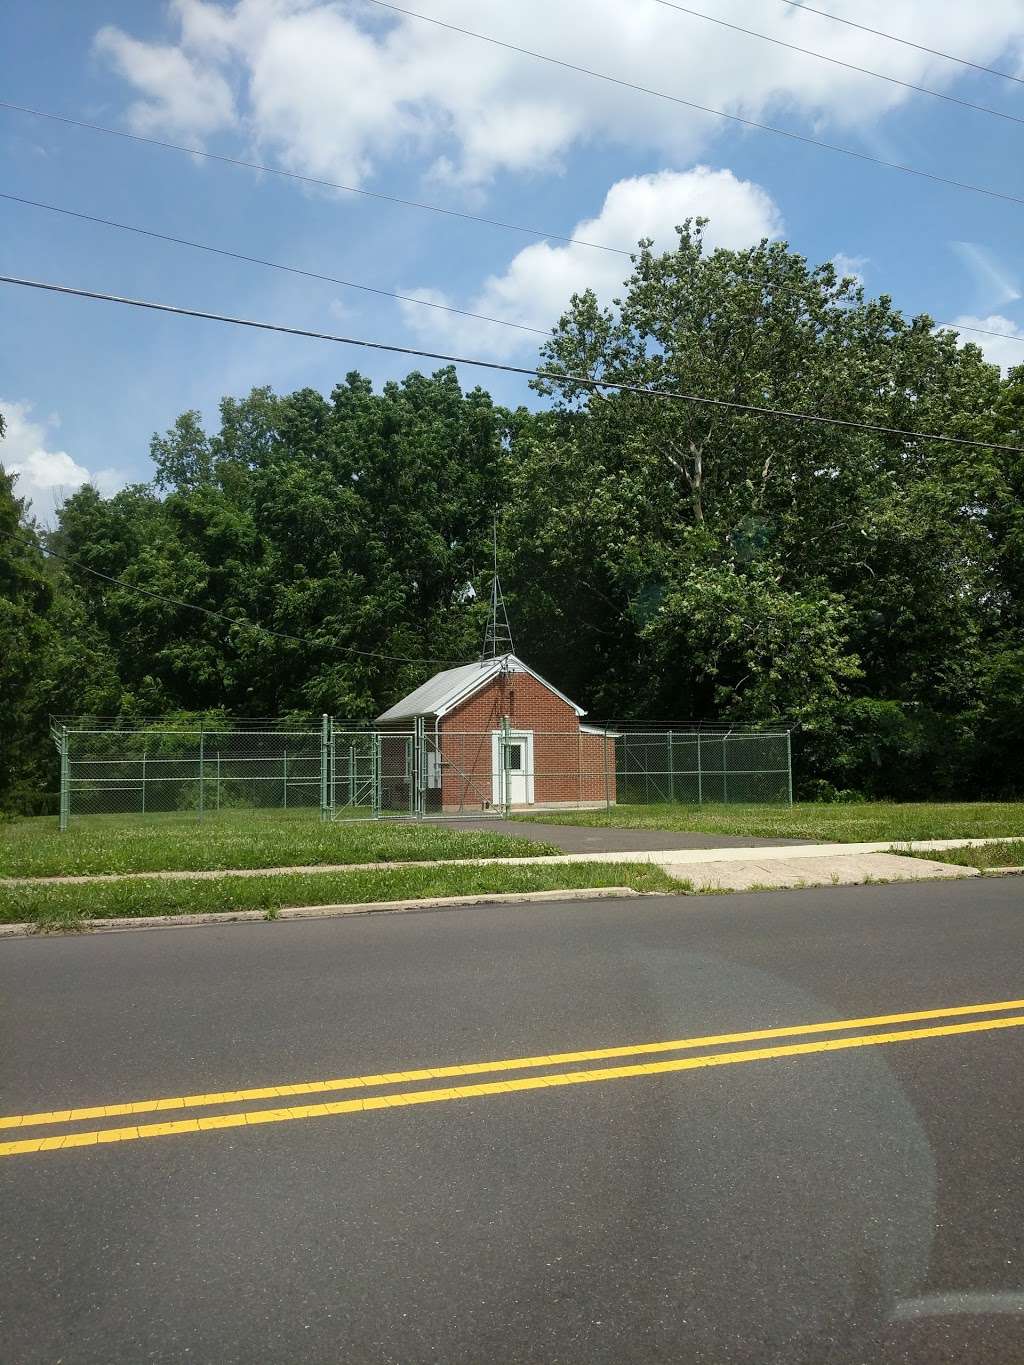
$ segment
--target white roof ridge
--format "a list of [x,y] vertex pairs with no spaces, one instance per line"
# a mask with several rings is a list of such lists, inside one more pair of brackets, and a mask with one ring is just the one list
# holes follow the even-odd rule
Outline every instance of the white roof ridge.
[[402,720],[411,720],[421,716],[433,716],[440,719],[465,700],[505,667],[527,673],[567,704],[581,717],[587,713],[511,651],[490,659],[478,660],[439,672],[404,697],[377,717],[376,724]]

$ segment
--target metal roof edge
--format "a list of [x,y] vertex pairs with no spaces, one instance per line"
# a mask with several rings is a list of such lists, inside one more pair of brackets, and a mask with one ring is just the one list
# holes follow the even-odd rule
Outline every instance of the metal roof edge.
[[474,694],[486,682],[491,680],[500,670],[500,659],[496,658],[488,661],[482,661],[479,674],[465,683],[441,701],[432,713],[437,719],[441,719]]
[[445,700],[433,714],[440,720],[457,706],[477,691],[484,681],[489,681],[501,668],[503,661],[509,660],[517,666],[516,670],[525,672],[562,700],[581,717],[588,713],[513,653],[496,657],[488,662],[496,667],[484,670],[479,678],[471,680],[470,685],[464,685],[455,696]]

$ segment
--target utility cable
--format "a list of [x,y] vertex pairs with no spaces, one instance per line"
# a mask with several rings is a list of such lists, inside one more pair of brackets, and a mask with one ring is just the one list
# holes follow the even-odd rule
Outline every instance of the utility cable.
[[919,93],[978,112],[1023,125],[1024,118],[989,106],[976,104],[970,101],[857,65],[705,13],[674,2],[674,0],[653,0],[659,5],[807,56]]
[[774,408],[626,383],[461,356],[305,329],[84,289],[0,274],[0,282],[70,296],[110,302],[141,309],[225,323],[259,330],[359,347],[372,350],[441,361],[447,364],[463,365],[536,378],[551,382],[620,392],[771,418],[795,421],[954,445],[1024,454],[1024,447],[893,427],[812,413]]
[[932,55],[940,57],[980,72],[992,75],[1020,84],[1024,84],[1024,79],[1005,72],[897,36],[887,32],[864,25],[830,12],[820,10],[799,0],[781,0],[781,2],[824,18],[917,50]]
[[1024,198],[1001,190],[962,181],[816,138],[785,128],[751,119],[620,78],[437,19],[383,0],[363,0],[379,7],[515,53],[619,87],[657,98],[745,126],[933,182],[1023,206]]
[[579,238],[473,214],[422,201],[417,201],[294,172],[283,168],[230,156],[126,131],[7,101],[0,100],[0,108],[22,113],[42,119],[142,144],[179,152],[217,162],[275,175],[299,182],[342,191],[406,207],[413,208],[519,233],[627,256],[632,254],[630,250],[593,242]]
[[[333,277],[162,233],[7,193],[0,192],[0,199],[27,205],[77,219],[135,233],[152,238],[299,275],[311,279],[333,283],[405,302],[413,303],[462,316],[493,323],[547,338],[551,336],[551,330],[498,318]],[[937,328],[950,328],[1024,343],[1024,337],[963,324],[937,323]]]
[[283,264],[141,227],[30,199],[0,191],[0,199],[34,207],[65,216],[218,255],[319,281],[326,282],[392,299],[487,322],[543,336],[549,336],[550,332],[543,329],[371,286]]

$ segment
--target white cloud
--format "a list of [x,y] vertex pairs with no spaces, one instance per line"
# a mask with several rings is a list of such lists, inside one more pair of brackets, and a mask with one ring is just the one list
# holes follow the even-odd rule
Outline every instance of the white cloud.
[[[114,26],[102,29],[97,46],[140,96],[128,113],[134,125],[206,135],[242,123],[255,143],[292,170],[349,181],[369,178],[384,157],[412,149],[433,161],[438,174],[467,183],[485,181],[500,170],[531,171],[555,168],[574,143],[601,142],[652,149],[676,164],[700,154],[725,126],[721,121],[418,21],[348,0],[172,0],[167,7],[176,40],[167,44],[141,42]],[[430,0],[429,13],[439,19],[742,116],[840,125],[868,132],[890,108],[924,96],[650,3],[618,0],[532,0],[481,7],[477,0]],[[719,0],[716,15],[905,81],[947,89],[961,74],[953,63],[825,21],[813,13],[757,0]],[[964,5],[958,0],[930,0],[901,10],[901,35],[928,45],[940,31],[944,46],[975,62],[990,63],[1018,39],[1024,17],[1024,0],[989,0],[983,5]],[[891,17],[891,0],[860,0],[858,21],[884,28]]]
[[1017,278],[1011,272],[1010,268],[1001,262],[992,251],[977,242],[955,241],[950,244],[969,272],[974,282],[978,304],[984,308],[998,307],[1018,300],[1022,297]]
[[17,497],[30,500],[30,514],[45,524],[53,524],[56,510],[64,499],[84,484],[91,483],[104,495],[110,495],[125,483],[123,472],[113,468],[106,468],[92,473],[65,451],[48,448],[52,437],[48,429],[59,427],[59,420],[52,416],[45,422],[31,420],[31,404],[0,399],[0,409],[6,422],[6,436],[0,443],[0,463],[10,473],[17,475],[14,490]]
[[[579,222],[569,235],[591,243],[608,244],[634,243],[641,237],[652,237],[656,249],[671,249],[676,239],[674,228],[687,217],[707,216],[706,246],[736,248],[781,235],[783,220],[775,203],[761,186],[737,178],[730,170],[698,166],[684,172],[664,171],[621,180],[612,185],[597,216]],[[632,270],[628,257],[571,244],[556,246],[539,241],[521,250],[501,273],[490,276],[476,294],[462,306],[471,311],[546,330],[557,322],[573,293],[593,288],[602,304],[609,305]],[[404,321],[422,336],[502,355],[527,347],[535,348],[541,338],[490,324],[401,303]],[[437,303],[452,304],[452,300],[437,290],[405,289],[401,292]]]
[[[964,314],[957,317],[951,325],[954,329],[959,327],[983,329],[981,334],[971,332],[961,333],[959,338],[960,344],[972,343],[980,347],[988,361],[1001,367],[1004,373],[1011,367],[1024,364],[1024,328],[997,313],[983,317]],[[1004,333],[1005,337],[983,335],[987,332]],[[1021,338],[1016,341],[1009,338]]]
[[837,273],[840,278],[849,277],[853,279],[859,287],[864,287],[864,269],[868,263],[868,257],[852,255],[839,251],[832,258],[832,263]]
[[96,51],[107,58],[118,72],[146,95],[128,108],[128,119],[134,130],[144,134],[164,131],[194,136],[200,139],[209,133],[232,125],[235,121],[233,96],[227,81],[210,63],[190,57],[179,47],[144,43],[136,40],[114,27],[109,26],[99,30],[95,40]]

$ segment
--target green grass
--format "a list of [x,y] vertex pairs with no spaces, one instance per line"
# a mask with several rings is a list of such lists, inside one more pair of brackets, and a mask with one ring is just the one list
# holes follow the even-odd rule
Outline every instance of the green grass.
[[972,847],[967,846],[936,851],[912,851],[896,847],[893,852],[907,856],[933,860],[983,869],[1024,866],[1024,842],[1017,840]]
[[604,809],[580,812],[555,812],[513,818],[565,825],[610,826],[773,838],[800,839],[809,842],[901,842],[926,839],[970,837],[1024,837],[1024,803],[904,803],[868,802],[855,804],[796,803],[792,807],[755,805],[704,806],[672,805],[625,805],[613,807],[609,815]]
[[271,919],[281,907],[395,901],[455,895],[628,886],[640,891],[686,892],[688,885],[669,878],[660,868],[646,864],[577,863],[534,867],[524,865],[450,868],[402,868],[334,873],[285,873],[272,876],[228,876],[212,879],[154,879],[86,884],[52,884],[0,887],[0,923],[32,923],[42,931],[75,930],[87,919],[249,911],[262,911]]
[[561,852],[557,847],[499,833],[458,831],[441,825],[391,824],[384,822],[321,823],[316,814],[222,812],[199,822],[194,815],[98,816],[76,818],[67,832],[61,835],[52,816],[0,823],[0,877],[238,869],[393,861],[541,855]]

